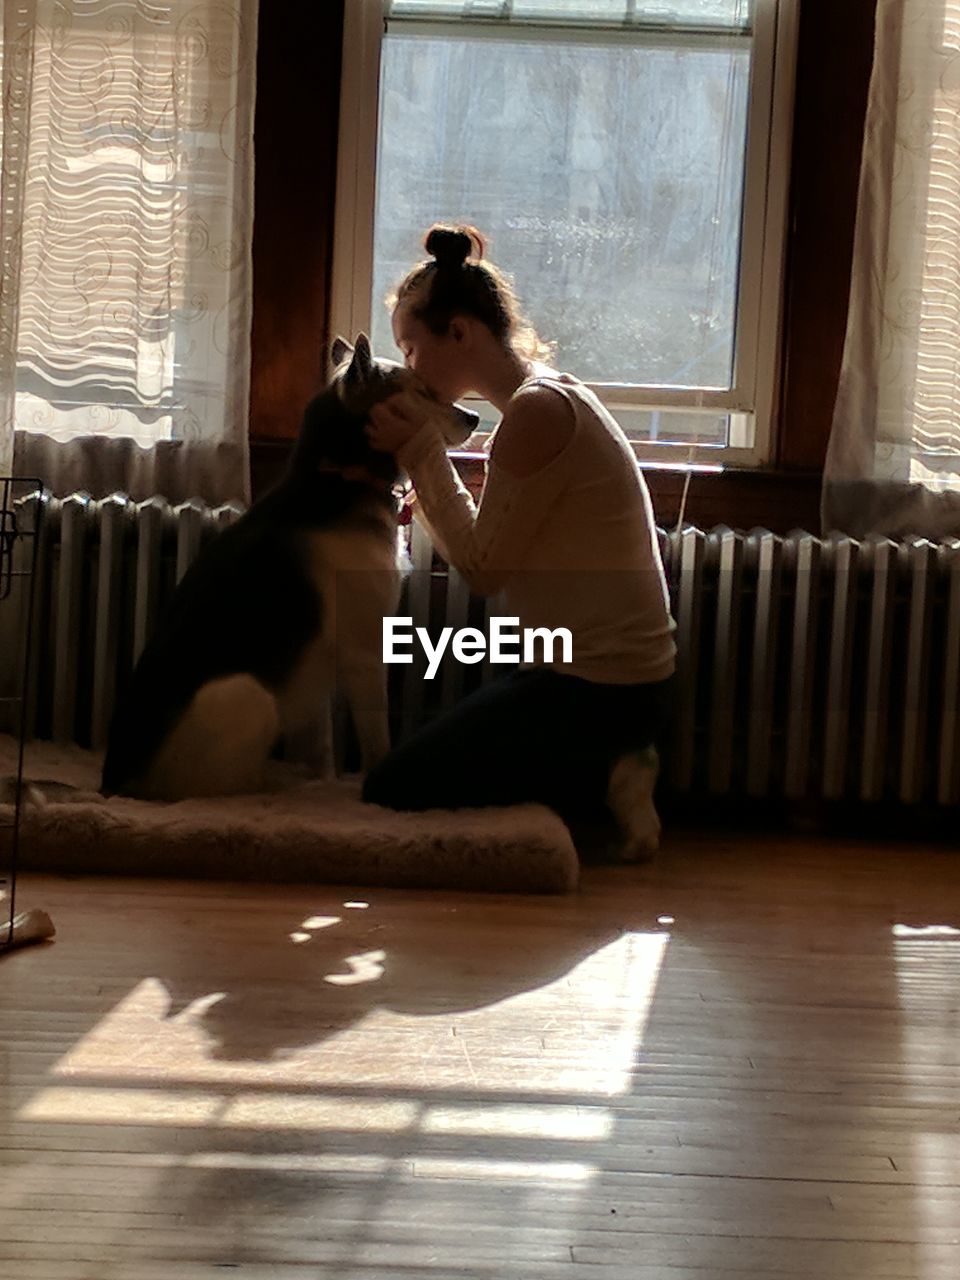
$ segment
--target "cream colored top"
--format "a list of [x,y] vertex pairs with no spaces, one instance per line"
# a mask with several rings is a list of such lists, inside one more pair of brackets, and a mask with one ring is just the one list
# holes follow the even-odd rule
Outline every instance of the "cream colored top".
[[414,511],[445,558],[465,576],[473,590],[489,595],[503,591],[503,616],[517,616],[522,627],[568,628],[573,638],[572,662],[550,662],[555,669],[603,683],[639,683],[663,680],[674,671],[676,651],[673,622],[648,488],[623,430],[590,389],[571,376],[541,366],[515,392],[534,384],[551,387],[571,405],[575,420],[573,434],[566,445],[542,470],[518,479],[490,460],[478,508],[448,459],[441,432],[429,422],[398,451],[397,458],[417,490]]

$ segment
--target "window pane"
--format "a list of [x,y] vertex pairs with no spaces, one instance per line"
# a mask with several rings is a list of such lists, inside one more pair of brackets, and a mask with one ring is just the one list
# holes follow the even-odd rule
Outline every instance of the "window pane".
[[[677,410],[621,409],[613,410],[614,415],[629,439],[637,441],[655,440],[672,445],[723,447],[729,443],[730,416],[725,413],[684,412]],[[686,454],[681,451],[678,461],[684,462]]]
[[[722,448],[730,443],[731,415],[721,412],[712,412],[617,407],[611,411],[629,440],[639,442],[656,441],[663,444]],[[491,433],[501,418],[493,404],[472,398],[468,404],[481,415],[471,449],[478,447],[481,436]],[[737,414],[741,435],[749,434],[752,429],[752,420]],[[681,463],[687,460],[686,448],[677,459]]]
[[588,381],[730,388],[733,366],[749,54],[745,48],[638,47],[615,44],[507,42],[392,34],[384,39],[374,269],[374,342],[383,351],[393,347],[383,296],[422,255],[421,234],[435,220],[472,222],[490,237],[490,257],[510,272],[540,336],[558,343],[557,362]]

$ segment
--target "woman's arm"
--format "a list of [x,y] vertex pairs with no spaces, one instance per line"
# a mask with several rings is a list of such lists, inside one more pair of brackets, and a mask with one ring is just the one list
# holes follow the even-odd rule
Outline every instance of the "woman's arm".
[[447,457],[443,437],[428,423],[396,450],[397,460],[413,481],[420,511],[414,511],[427,527],[443,556],[462,573],[475,593],[491,596],[500,590],[508,573],[520,564],[549,509],[567,482],[563,468],[554,465],[572,438],[576,424],[572,407],[562,394],[546,387],[528,387],[512,400],[496,433],[480,505],[476,506]]

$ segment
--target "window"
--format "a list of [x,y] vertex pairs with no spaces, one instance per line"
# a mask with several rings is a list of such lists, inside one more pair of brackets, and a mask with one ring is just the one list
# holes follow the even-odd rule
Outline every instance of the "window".
[[392,355],[393,343],[383,296],[420,256],[422,231],[434,220],[473,222],[490,237],[490,256],[513,275],[528,313],[543,337],[557,343],[557,363],[590,383],[616,414],[645,459],[758,464],[768,455],[774,404],[796,0],[671,0],[669,5],[627,0],[362,0],[346,10],[333,324],[352,333],[369,326],[376,349]]

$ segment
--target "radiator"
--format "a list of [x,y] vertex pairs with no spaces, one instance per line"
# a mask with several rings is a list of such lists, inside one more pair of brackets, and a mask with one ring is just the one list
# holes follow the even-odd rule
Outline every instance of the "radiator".
[[[960,542],[821,539],[802,531],[783,537],[761,529],[744,534],[721,527],[659,534],[677,626],[678,680],[675,732],[666,767],[672,790],[694,794],[950,805],[960,798]],[[28,735],[103,746],[116,696],[173,588],[204,542],[240,515],[238,507],[170,506],[160,498],[137,504],[119,494],[98,502],[78,493],[60,501],[32,496],[20,503],[20,519],[35,520],[42,504],[35,597],[34,640],[26,716]],[[440,563],[419,527],[413,525],[411,573],[401,610],[422,626],[480,626],[499,603],[471,598],[463,578]],[[434,681],[424,681],[425,659],[390,669],[395,738],[401,738],[493,674],[491,668],[445,663]]]
[[[26,736],[99,747],[105,745],[117,690],[129,674],[172,591],[205,541],[242,514],[241,507],[227,506],[214,509],[192,502],[173,507],[160,497],[136,503],[120,493],[98,502],[79,492],[61,500],[32,494],[16,502],[17,525],[37,531],[33,602],[32,641],[24,714]],[[0,640],[12,634],[10,621],[0,610]]]

